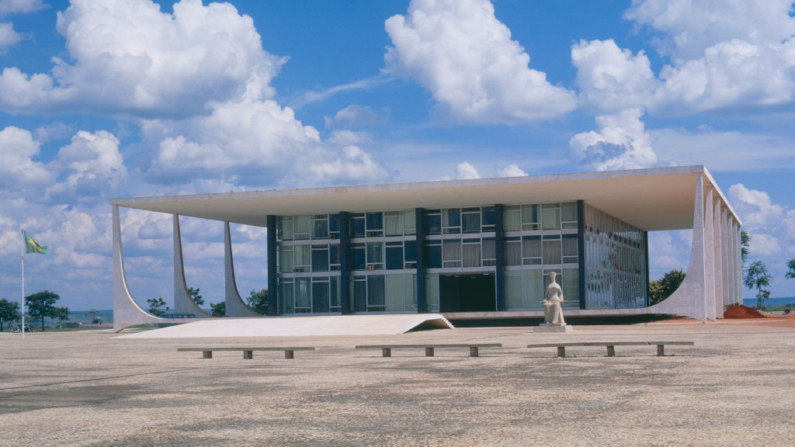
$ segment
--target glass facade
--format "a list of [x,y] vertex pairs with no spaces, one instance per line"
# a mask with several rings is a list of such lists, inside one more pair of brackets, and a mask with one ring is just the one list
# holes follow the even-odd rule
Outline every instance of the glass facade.
[[585,217],[585,237],[586,267],[585,288],[587,309],[634,308],[648,306],[647,233],[586,204],[584,211]]
[[[418,312],[418,273],[424,275],[425,311],[438,312],[445,293],[440,289],[440,275],[494,275],[498,266],[503,266],[504,304],[507,311],[541,310],[550,272],[556,272],[566,300],[564,307],[579,308],[583,293],[586,308],[643,307],[646,301],[646,234],[589,206],[584,206],[585,222],[578,222],[578,202],[563,202],[504,206],[426,209],[421,222],[423,238],[418,245],[416,210],[357,213],[348,214],[345,229],[339,214],[276,217],[276,259],[278,308],[280,314],[321,313],[340,313],[343,307],[342,299],[350,312]],[[341,266],[340,237],[345,237],[347,265]],[[497,210],[502,209],[502,238],[497,240]],[[585,253],[579,253],[582,242],[579,228],[584,226]],[[342,284],[343,271],[347,272],[347,284]],[[422,261],[422,272],[417,272],[418,261]],[[582,282],[583,265],[585,274],[583,291]],[[503,253],[498,263],[497,253]]]

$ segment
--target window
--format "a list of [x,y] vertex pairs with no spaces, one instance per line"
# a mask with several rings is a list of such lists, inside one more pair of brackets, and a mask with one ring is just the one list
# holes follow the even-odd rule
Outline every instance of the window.
[[[561,286],[564,294],[565,301],[579,301],[580,297],[579,284],[579,270],[576,268],[572,269],[565,269],[563,272],[563,278],[561,282]],[[576,304],[572,303],[568,305],[578,306]]]
[[463,259],[463,267],[481,267],[481,239],[465,239],[462,241]]
[[366,255],[365,244],[352,244],[351,248],[353,252],[353,270],[365,270],[366,266]]
[[524,308],[523,304],[522,283],[522,271],[505,271],[504,276],[506,307],[509,310],[519,310]]
[[278,292],[282,306],[282,314],[295,314],[294,280],[291,278],[279,279],[278,288]]
[[561,264],[562,262],[561,240],[560,235],[545,235],[543,238],[543,261],[544,265],[554,265]]
[[326,313],[330,312],[329,297],[330,294],[328,277],[321,278],[313,278],[312,283],[312,313]]
[[341,310],[340,298],[341,294],[341,284],[340,277],[336,276],[332,276],[330,279],[330,312],[340,312]]
[[437,235],[441,234],[442,223],[440,210],[428,210],[425,215],[426,229],[426,235]]
[[277,256],[278,269],[280,273],[292,273],[294,268],[293,261],[293,246],[289,245],[287,246],[279,246],[278,249],[278,258]]
[[403,213],[399,211],[393,211],[384,213],[385,225],[385,236],[401,236],[404,234],[403,223]]
[[442,240],[430,240],[426,242],[426,257],[427,255],[426,264],[427,264],[426,268],[442,268]]
[[277,217],[277,222],[276,235],[277,241],[289,241],[293,240],[293,221],[292,217]]
[[482,265],[485,266],[496,266],[496,249],[495,238],[482,238],[482,254],[483,258]]
[[574,234],[564,234],[563,237],[563,258],[562,262],[565,264],[576,263],[578,262],[578,235]]
[[479,208],[464,208],[462,211],[462,219],[463,233],[481,233],[481,225],[480,220],[481,214]]
[[523,265],[542,265],[542,245],[541,236],[525,236],[522,238],[523,246]]
[[416,250],[417,245],[416,241],[404,241],[404,268],[409,269],[415,269],[417,257]]
[[555,230],[561,228],[560,223],[560,208],[559,204],[546,204],[542,206],[542,230]]
[[383,237],[383,214],[379,212],[375,213],[366,213],[366,237]]
[[520,206],[505,206],[503,214],[503,223],[504,231],[508,232],[513,231],[521,231],[521,227]]
[[367,311],[385,311],[385,279],[383,275],[369,275],[367,278]]
[[322,245],[318,246],[312,246],[311,253],[312,272],[325,272],[329,271],[329,249],[328,245]]
[[447,209],[442,211],[442,216],[443,234],[461,234],[461,216],[460,209]]
[[296,278],[295,285],[295,313],[307,313],[311,312],[311,303],[310,278]]
[[341,218],[339,214],[329,215],[329,239],[339,239],[340,237]]
[[313,232],[312,239],[322,240],[323,239],[328,239],[329,235],[329,222],[328,215],[317,215],[312,217],[312,222]]
[[354,276],[351,281],[353,302],[354,304],[353,308],[355,312],[362,312],[367,311],[367,276]]
[[386,242],[386,270],[401,270],[404,268],[403,255],[404,250],[402,241],[398,242]]
[[495,232],[495,207],[483,207],[481,210],[481,214],[482,232]]
[[311,245],[294,245],[294,263],[293,272],[310,272],[311,256]]
[[578,229],[577,204],[576,202],[569,202],[561,204],[561,211],[562,229]]
[[426,300],[426,310],[429,312],[438,312],[439,308],[440,295],[439,290],[439,273],[428,273],[426,276],[425,286]]
[[404,212],[404,235],[416,235],[416,215],[415,210],[409,210]]
[[296,216],[294,220],[294,240],[306,240],[310,239],[311,227],[311,220],[310,216]]
[[504,245],[505,250],[504,253],[504,262],[506,266],[517,266],[522,264],[522,258],[521,237],[506,237]]
[[539,213],[539,205],[524,205],[521,207],[522,221],[522,225],[521,227],[523,231],[531,231],[540,230]]
[[462,266],[462,247],[461,240],[455,239],[448,239],[443,241],[443,268],[454,268]]
[[340,266],[339,245],[337,244],[331,244],[329,247],[329,255],[330,271],[340,271]]
[[383,270],[383,243],[379,242],[370,242],[366,244],[367,254],[367,263],[366,270]]
[[365,237],[365,219],[364,214],[351,214],[349,221],[350,228],[349,233],[351,237],[356,238],[361,238]]

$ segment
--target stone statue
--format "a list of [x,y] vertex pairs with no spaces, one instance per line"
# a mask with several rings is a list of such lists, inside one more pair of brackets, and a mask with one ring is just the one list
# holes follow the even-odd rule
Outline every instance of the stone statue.
[[561,287],[556,282],[556,273],[554,272],[549,273],[550,279],[550,283],[546,290],[545,295],[546,299],[543,304],[545,319],[545,324],[565,325],[565,321],[562,312],[561,303],[562,305],[564,299]]
[[534,330],[534,332],[571,332],[571,326],[566,325],[562,311],[562,305],[564,298],[562,290],[560,286],[556,281],[556,272],[550,272],[550,283],[546,290],[545,295],[546,298],[543,302],[544,318],[544,323]]

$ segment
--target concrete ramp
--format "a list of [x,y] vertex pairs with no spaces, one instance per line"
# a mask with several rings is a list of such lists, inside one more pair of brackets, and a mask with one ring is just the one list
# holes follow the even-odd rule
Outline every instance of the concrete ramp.
[[415,330],[434,329],[454,329],[453,325],[440,314],[395,314],[391,315],[342,315],[320,316],[293,316],[258,318],[219,318],[208,320],[202,320],[170,327],[121,336],[120,338],[138,338],[143,339],[166,338],[223,338],[246,337],[285,337],[308,336],[347,336],[388,335],[401,334]]

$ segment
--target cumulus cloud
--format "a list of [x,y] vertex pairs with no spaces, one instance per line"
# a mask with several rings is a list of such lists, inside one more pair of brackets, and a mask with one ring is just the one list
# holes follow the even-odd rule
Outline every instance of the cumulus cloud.
[[45,164],[32,160],[40,153],[40,142],[34,140],[32,135],[29,131],[15,127],[7,127],[0,132],[0,185],[5,189],[19,191],[27,188],[45,185],[53,181],[55,176],[47,168]]
[[771,224],[779,222],[784,214],[784,207],[773,203],[769,195],[765,192],[746,188],[743,184],[739,183],[731,186],[729,192],[732,202],[743,221],[743,225],[750,228],[769,228]]
[[560,116],[576,108],[574,95],[564,88],[552,85],[546,78],[545,73],[529,68],[530,57],[519,43],[511,39],[510,30],[494,16],[494,6],[487,0],[412,0],[406,15],[395,15],[384,23],[392,42],[385,56],[387,72],[414,79],[432,94],[440,110],[449,118],[463,123],[520,123]]
[[527,176],[528,174],[524,171],[518,167],[519,166],[515,164],[511,164],[498,171],[498,176],[503,177],[514,177]]
[[0,2],[0,17],[12,14],[25,14],[41,10],[47,7],[45,6],[41,0],[4,0]]
[[17,43],[22,40],[22,36],[21,36],[13,29],[13,24],[9,22],[10,23],[0,23],[0,54],[6,50]]
[[464,161],[456,166],[457,179],[477,179],[481,178],[479,173],[473,165],[468,162]]
[[285,61],[264,51],[251,17],[239,14],[229,3],[214,3],[204,6],[200,0],[183,0],[173,6],[173,14],[161,12],[159,6],[150,0],[111,0],[100,2],[89,0],[73,0],[66,11],[58,13],[57,31],[66,38],[66,48],[72,61],[54,58],[53,74],[26,74],[15,68],[6,68],[0,76],[0,110],[13,113],[48,113],[68,111],[81,111],[149,117],[164,116],[188,116],[203,113],[207,101],[224,101],[234,97],[268,98],[274,95],[270,82]]
[[342,180],[353,181],[369,181],[386,180],[387,174],[386,170],[372,158],[372,156],[355,146],[347,146],[342,149],[342,158],[323,163],[311,165],[309,169],[315,176],[316,181],[327,183],[334,183]]
[[373,125],[386,123],[389,119],[391,109],[383,108],[379,111],[375,110],[368,106],[363,106],[352,104],[338,111],[334,117],[324,117],[326,127],[334,127],[338,126],[347,127]]
[[71,140],[70,144],[61,148],[58,153],[56,158],[50,163],[50,167],[67,175],[64,180],[47,189],[47,193],[50,197],[63,199],[67,196],[84,201],[92,197],[105,194],[109,191],[114,190],[126,180],[127,174],[119,148],[119,140],[111,133],[104,131],[98,131],[94,133],[79,131]]
[[652,166],[656,161],[656,156],[651,146],[651,139],[640,119],[642,112],[637,109],[628,109],[616,115],[596,116],[596,122],[599,127],[599,132],[592,131],[575,135],[570,141],[571,152],[575,160],[596,170],[631,169]]
[[42,143],[66,138],[73,132],[73,128],[59,121],[52,122],[54,123],[41,126],[35,129],[34,134],[36,139]]

